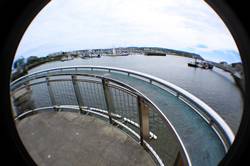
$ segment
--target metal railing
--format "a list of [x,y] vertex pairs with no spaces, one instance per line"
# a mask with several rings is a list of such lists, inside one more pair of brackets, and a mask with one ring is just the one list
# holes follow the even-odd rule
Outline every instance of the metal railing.
[[27,79],[31,79],[33,77],[52,74],[58,72],[62,72],[74,74],[78,71],[85,70],[92,70],[90,71],[98,70],[112,72],[117,72],[125,74],[129,76],[138,78],[142,79],[163,89],[169,92],[180,99],[182,101],[193,109],[197,113],[208,123],[218,136],[223,144],[226,153],[233,142],[235,137],[231,129],[228,125],[214,110],[201,100],[185,90],[171,83],[156,77],[143,73],[125,69],[119,68],[99,66],[69,66],[67,67],[57,68],[53,68],[48,70],[40,71],[22,77],[16,80],[11,83],[11,87],[13,88],[17,86]]
[[[101,76],[90,74],[85,74],[82,72],[77,72],[71,73],[71,68],[60,68],[36,73],[21,78],[11,83],[11,93],[16,117],[14,119],[19,120],[25,117],[41,111],[76,111],[85,114],[101,117],[108,120],[110,124],[114,125],[122,129],[139,142],[144,147],[149,150],[150,153],[158,165],[192,165],[188,154],[178,134],[173,126],[168,119],[152,101],[143,94],[134,88],[117,80]],[[74,67],[73,70],[76,71],[79,69]],[[106,69],[110,71],[114,69]],[[92,71],[95,68],[91,67]]]

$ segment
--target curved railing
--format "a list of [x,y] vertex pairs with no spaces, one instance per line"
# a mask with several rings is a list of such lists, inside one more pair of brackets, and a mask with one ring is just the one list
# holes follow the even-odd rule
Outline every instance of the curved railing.
[[26,79],[34,77],[41,75],[47,75],[51,74],[55,72],[63,72],[61,71],[68,72],[75,72],[82,69],[97,70],[102,70],[110,72],[117,72],[127,74],[128,76],[140,78],[144,80],[147,80],[148,82],[166,90],[177,97],[188,105],[202,117],[213,129],[221,140],[224,146],[225,150],[226,151],[227,151],[234,140],[234,134],[231,129],[228,125],[214,110],[201,100],[185,90],[171,83],[156,77],[143,73],[125,69],[112,67],[96,66],[70,66],[66,67],[58,68],[53,68],[48,70],[40,71],[24,76],[16,80],[11,83],[11,86],[18,85],[18,83],[21,83]]
[[[62,68],[57,72],[51,72],[56,70],[50,70],[29,75],[11,83],[11,94],[15,108],[17,105],[17,95],[23,97],[26,95],[18,95],[18,93],[26,93],[31,95],[26,100],[29,102],[33,101],[34,103],[28,105],[32,108],[22,107],[23,101],[20,108],[16,108],[16,115],[15,119],[19,120],[27,116],[35,113],[41,111],[56,110],[54,111],[77,110],[83,114],[92,114],[106,118],[112,124],[121,128],[132,135],[133,138],[138,139],[142,146],[149,150],[156,162],[160,165],[175,165],[177,164],[192,165],[189,156],[183,143],[175,129],[169,120],[155,104],[147,97],[142,93],[134,88],[117,80],[101,76],[90,74],[85,74],[81,72],[77,73],[67,73],[61,72],[65,69],[71,69],[69,68]],[[45,102],[41,105],[39,99],[44,100],[47,98],[49,102]],[[167,143],[168,148],[161,148],[166,146]],[[169,145],[169,140],[173,141]],[[17,111],[21,109],[21,113]],[[46,94],[42,93],[44,90]]]

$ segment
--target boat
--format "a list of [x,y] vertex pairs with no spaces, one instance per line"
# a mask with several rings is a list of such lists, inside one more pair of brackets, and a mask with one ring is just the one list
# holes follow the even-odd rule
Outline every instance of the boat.
[[201,68],[206,69],[213,69],[213,65],[211,63],[204,61],[202,62],[200,62],[200,64]]
[[199,67],[197,63],[191,62],[187,64],[189,65],[187,66],[194,67]]
[[166,56],[166,53],[156,52],[145,52],[144,54],[147,56]]
[[199,62],[198,63],[197,58],[195,58],[195,62],[189,62],[188,65],[190,67],[199,67],[205,69],[211,69],[209,70],[213,69],[213,64],[209,63],[211,62],[203,61]]
[[197,62],[197,58],[195,58],[195,62],[189,62],[188,65],[190,67],[199,67],[199,62]]
[[213,69],[214,65],[210,63],[208,63],[208,69]]

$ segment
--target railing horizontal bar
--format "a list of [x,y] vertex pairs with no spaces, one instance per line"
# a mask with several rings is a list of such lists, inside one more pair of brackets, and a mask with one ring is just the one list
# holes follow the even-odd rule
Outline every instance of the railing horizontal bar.
[[224,139],[222,137],[220,133],[218,133],[218,129],[217,131],[214,125],[211,125],[211,126],[218,136],[222,143],[224,147],[225,151],[228,151],[230,145],[228,145],[226,144]]
[[31,113],[36,112],[33,110],[28,110],[30,111],[25,111],[25,112],[14,118],[16,119],[13,120],[17,120],[22,117]]
[[[90,108],[90,110],[91,110],[102,113],[108,115],[108,111],[103,110],[95,108]],[[122,116],[117,114],[111,113],[111,116],[115,118],[120,118],[118,119],[122,118]]]
[[50,107],[45,107],[37,108],[32,110],[26,111],[23,113],[15,117],[15,121],[16,120],[24,116],[33,112],[41,111],[42,110],[55,108],[52,106],[48,106]]
[[[201,117],[202,113],[201,112],[205,113],[208,116],[214,121],[216,125],[219,125],[216,127],[222,131],[218,132],[218,131],[215,133],[223,133],[223,137],[226,137],[229,143],[230,146],[234,140],[234,134],[231,129],[225,121],[210,107],[201,100],[196,97],[185,90],[171,83],[156,77],[136,71],[119,68],[100,66],[69,66],[67,67],[59,68],[55,68],[44,71],[40,71],[26,75],[16,80],[11,83],[11,87],[17,84],[23,80],[27,80],[27,78],[34,79],[43,77],[45,77],[40,75],[37,77],[32,77],[39,73],[43,73],[47,74],[50,73],[49,76],[52,76],[54,71],[61,69],[62,73],[59,74],[55,72],[54,75],[70,75],[74,74],[75,75],[79,75],[83,76],[84,75],[81,73],[70,73],[70,71],[74,71],[75,68],[84,69],[95,69],[107,71],[107,70],[112,71],[117,71],[123,73],[128,74],[133,77],[136,76],[143,78],[143,80],[146,79],[153,81],[153,84],[157,86],[157,84],[159,84],[171,90],[180,96],[179,98],[183,97],[189,101],[189,102],[182,100],[185,103],[190,105],[194,104],[196,106],[202,109],[194,109],[194,111],[199,111]],[[150,100],[144,95],[140,93],[135,89],[116,80],[114,80],[110,78],[105,78],[106,79],[110,80],[115,83],[131,90],[134,91],[136,95],[138,95],[142,96],[148,100],[150,103]],[[161,112],[158,112],[168,125],[169,124],[170,124],[170,128],[172,128],[176,136],[178,137],[177,133],[169,121],[164,114],[160,111]],[[103,78],[105,77],[102,76],[87,74],[85,72],[84,76],[86,76],[98,78]],[[67,70],[68,73],[64,73],[63,74],[63,70]],[[159,108],[155,105],[153,106],[159,110]],[[184,147],[183,143],[181,147]],[[191,165],[191,162],[188,163]],[[192,104],[188,103],[191,102]]]
[[[137,123],[129,119],[125,118],[123,118],[124,121],[138,128],[140,128],[140,125]],[[149,131],[150,137],[150,138],[157,139],[157,137],[154,133],[150,132]]]

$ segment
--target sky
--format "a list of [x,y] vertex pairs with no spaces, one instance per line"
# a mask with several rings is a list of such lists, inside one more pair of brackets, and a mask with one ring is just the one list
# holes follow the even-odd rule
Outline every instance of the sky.
[[202,0],[113,0],[52,0],[34,19],[24,34],[16,52],[16,59],[21,57],[38,56],[38,57],[45,56],[54,52],[86,49],[105,48],[136,46],[161,47],[191,52],[199,54],[205,59],[218,62],[222,61],[226,61],[230,63],[241,61],[237,47],[230,33],[223,22],[215,12]]

